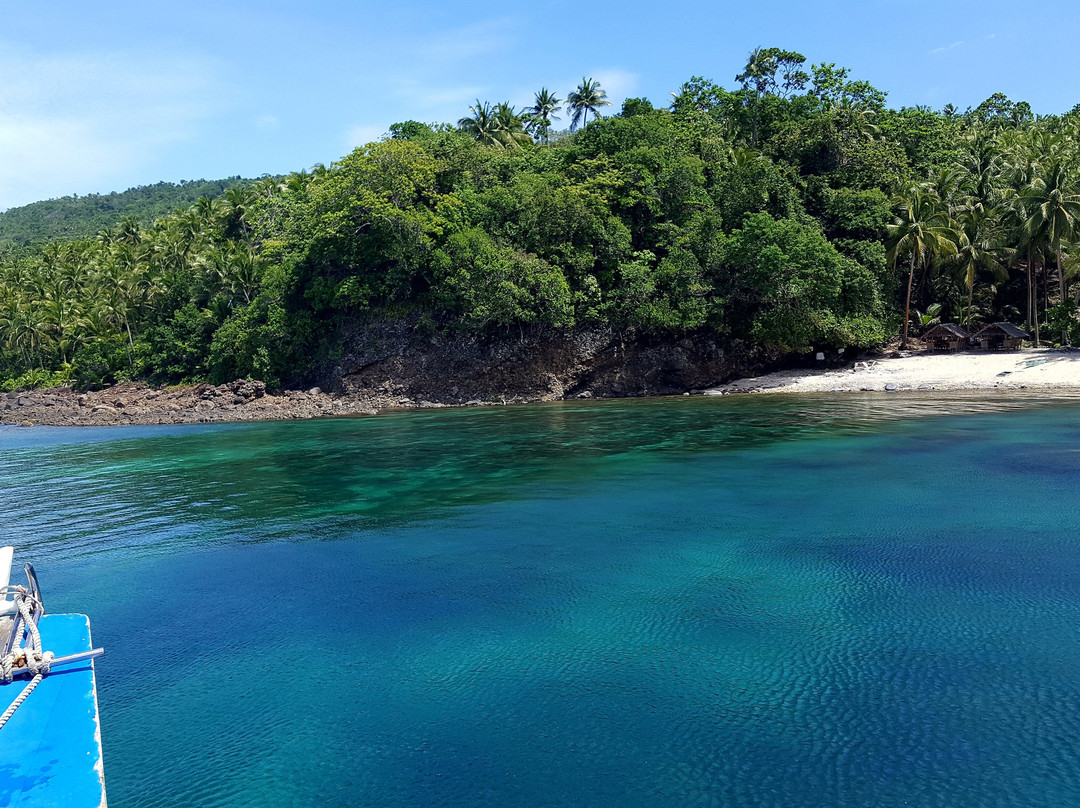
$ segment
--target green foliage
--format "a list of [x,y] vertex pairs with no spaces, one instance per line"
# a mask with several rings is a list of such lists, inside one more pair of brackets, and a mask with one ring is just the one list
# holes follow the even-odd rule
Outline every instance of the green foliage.
[[887,94],[862,80],[848,80],[850,72],[847,68],[839,67],[832,63],[812,65],[812,88],[810,93],[824,108],[839,107],[878,111],[883,110]]
[[[135,374],[135,368],[143,366],[135,364],[134,353],[122,334],[111,334],[79,347],[71,360],[74,371],[72,379],[74,386],[78,389],[101,389],[126,378],[132,378]],[[142,346],[145,353],[145,347],[140,342],[136,347],[136,351]]]
[[746,215],[764,212],[778,218],[796,218],[802,213],[802,204],[794,184],[785,174],[782,168],[767,158],[745,149],[738,149],[731,152],[731,161],[729,169],[719,176],[711,190],[712,196],[721,214],[725,229],[730,230],[740,226]]
[[765,213],[748,216],[743,228],[732,233],[725,243],[721,263],[729,284],[731,303],[730,325],[735,333],[742,333],[773,349],[783,351],[807,351],[821,345],[866,347],[880,342],[884,336],[879,319],[883,313],[877,286],[869,270],[837,252],[817,227],[790,220],[777,221]]
[[434,130],[431,126],[412,120],[391,125],[389,131],[391,139],[416,140],[428,139],[434,136]]
[[653,112],[654,108],[652,104],[648,99],[642,98],[627,98],[624,102],[620,113],[622,117],[627,118]]
[[573,92],[569,93],[566,100],[567,108],[571,115],[571,131],[577,129],[579,125],[584,126],[588,121],[588,116],[591,111],[596,119],[601,118],[600,108],[611,105],[606,93],[600,86],[600,82],[590,78],[583,78],[581,83]]
[[181,207],[192,204],[200,197],[217,197],[230,188],[250,186],[254,181],[231,176],[226,179],[213,181],[201,180],[185,181],[178,184],[163,182],[113,193],[63,197],[10,209],[0,213],[0,240],[9,239],[19,244],[34,243],[62,239],[69,240],[89,237],[125,218],[130,218],[144,225]]
[[69,384],[72,378],[72,371],[68,365],[58,370],[52,371],[37,369],[30,369],[17,377],[0,380],[0,392],[11,392],[28,390],[40,388],[54,388]]
[[142,336],[144,364],[151,369],[148,375],[151,381],[160,384],[175,384],[205,377],[212,336],[217,325],[212,313],[208,310],[198,308],[191,302],[176,311],[167,321],[149,327]]
[[918,176],[923,176],[936,166],[948,165],[957,159],[959,146],[958,135],[960,128],[960,120],[920,107],[902,108],[898,111],[883,110],[874,118],[882,136],[900,146],[904,151],[914,173]]
[[564,275],[541,258],[496,245],[485,232],[476,227],[451,236],[437,257],[436,284],[434,299],[440,308],[459,317],[474,328],[483,328],[489,325],[506,326],[527,323],[542,323],[559,327],[573,324],[574,318],[571,292]]
[[887,226],[891,223],[892,215],[887,196],[879,189],[864,190],[852,188],[822,188],[821,193],[819,218],[828,237],[835,240],[881,241],[885,235]]
[[[1008,318],[1024,309],[1027,322],[1048,324],[1054,339],[1077,338],[1072,284],[1080,259],[1080,115],[1034,119],[1028,106],[996,95],[972,111],[885,108],[885,93],[831,63],[807,66],[799,53],[766,47],[752,52],[732,91],[694,76],[659,110],[647,99],[627,99],[618,116],[602,117],[606,93],[587,77],[564,101],[544,87],[525,110],[479,101],[458,124],[394,123],[386,139],[357,149],[332,165],[252,182],[152,186],[112,197],[57,200],[0,215],[0,376],[10,386],[69,382],[89,388],[133,377],[161,383],[253,377],[272,385],[301,383],[340,351],[340,335],[358,320],[409,317],[430,335],[451,328],[473,333],[596,323],[660,333],[705,328],[779,352],[880,344],[892,328],[906,327],[908,305],[924,312],[938,302],[941,316]],[[573,132],[553,131],[563,111]]]
[[648,251],[635,253],[632,260],[621,264],[619,270],[619,282],[612,292],[608,306],[611,319],[618,324],[650,330],[694,328],[705,324],[708,315],[707,298],[710,291],[700,264],[692,253],[680,250],[666,257],[657,265],[656,256]]
[[1067,341],[1072,344],[1080,344],[1080,319],[1078,319],[1078,304],[1073,298],[1067,299],[1050,308],[1046,312],[1046,333],[1055,339],[1063,334],[1067,335]]

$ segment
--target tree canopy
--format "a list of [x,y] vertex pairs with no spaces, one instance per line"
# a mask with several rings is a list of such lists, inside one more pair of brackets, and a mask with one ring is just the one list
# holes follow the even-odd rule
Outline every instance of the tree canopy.
[[597,82],[587,78],[565,96],[571,132],[552,130],[565,103],[545,87],[526,110],[478,99],[456,125],[405,122],[329,166],[214,189],[147,216],[120,210],[92,230],[53,233],[43,224],[33,239],[0,239],[0,387],[56,383],[99,385],[129,377],[165,383],[250,376],[273,384],[297,382],[337,356],[343,333],[368,320],[404,319],[431,334],[453,330],[481,334],[594,325],[743,342],[777,353],[869,346],[921,327],[925,313],[960,322],[1011,320],[1062,343],[1078,338],[1074,274],[1080,263],[1080,113],[1037,117],[1028,105],[996,95],[974,109],[887,108],[885,93],[834,64],[809,65],[799,53],[769,48],[752,51],[732,90],[697,76],[684,83],[663,108],[641,98],[627,100],[618,114],[600,117],[607,98]]

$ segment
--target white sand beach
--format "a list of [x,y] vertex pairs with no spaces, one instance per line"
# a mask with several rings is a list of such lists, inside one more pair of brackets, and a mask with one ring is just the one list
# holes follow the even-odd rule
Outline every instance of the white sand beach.
[[868,359],[842,369],[818,370],[814,369],[782,371],[753,378],[745,378],[705,391],[705,395],[722,395],[738,393],[802,393],[878,391],[1014,389],[1080,391],[1080,350],[1029,349],[996,353],[970,352],[951,354],[915,354],[893,358]]

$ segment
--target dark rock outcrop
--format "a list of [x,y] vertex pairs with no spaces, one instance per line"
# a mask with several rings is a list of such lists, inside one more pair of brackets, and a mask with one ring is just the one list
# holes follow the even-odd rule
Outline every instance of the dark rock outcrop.
[[358,327],[343,336],[343,349],[338,361],[315,371],[300,389],[269,392],[261,381],[239,380],[227,384],[164,388],[125,383],[103,391],[81,392],[63,388],[0,395],[0,423],[68,425],[143,424],[292,419],[368,414],[384,409],[503,404],[519,402],[677,394],[695,391],[741,376],[768,370],[776,361],[740,343],[721,343],[712,331],[662,335],[604,329],[536,329],[484,336],[451,334],[435,337],[421,333],[411,321],[395,321]]

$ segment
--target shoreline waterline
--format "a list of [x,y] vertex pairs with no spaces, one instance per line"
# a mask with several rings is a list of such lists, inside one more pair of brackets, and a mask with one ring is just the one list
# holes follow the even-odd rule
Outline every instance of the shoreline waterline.
[[[315,389],[244,397],[233,394],[232,385],[159,388],[127,383],[100,391],[81,393],[66,387],[0,394],[0,426],[32,427],[120,426],[248,423],[367,416],[383,413],[437,409],[470,409],[566,401],[612,401],[678,398],[670,395],[558,397],[508,394],[495,401],[444,402],[405,398],[338,395]],[[966,393],[1029,397],[1080,398],[1080,352],[1048,348],[999,353],[919,354],[859,361],[843,368],[782,370],[703,389],[683,392],[682,396],[734,396],[768,394],[821,395],[924,394],[947,399]]]
[[757,377],[745,378],[705,390],[705,395],[725,395],[745,393],[850,393],[914,391],[918,392],[1001,391],[1060,391],[1066,393],[1080,393],[1080,352],[1060,349],[1028,349],[1016,351],[988,353],[980,351],[944,354],[919,354],[858,361],[847,367],[835,369],[782,370]]

